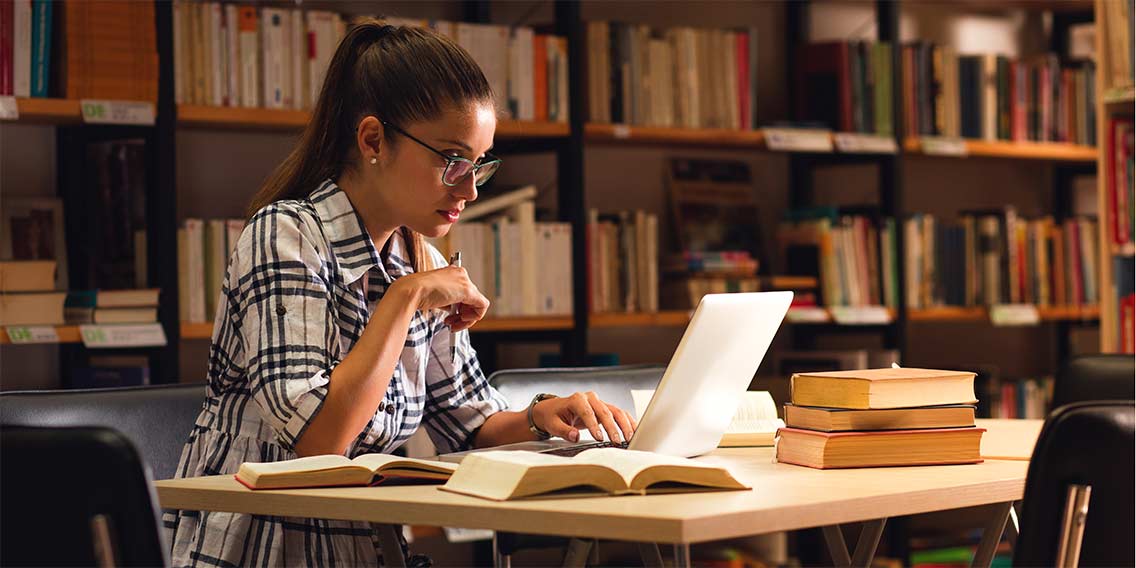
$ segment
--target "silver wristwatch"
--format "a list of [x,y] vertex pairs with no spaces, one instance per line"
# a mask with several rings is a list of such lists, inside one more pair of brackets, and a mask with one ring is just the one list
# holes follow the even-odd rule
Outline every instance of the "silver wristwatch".
[[528,406],[527,411],[527,419],[530,431],[540,440],[546,440],[550,438],[551,434],[537,426],[534,420],[533,411],[536,404],[547,399],[557,398],[556,394],[538,393],[532,400]]

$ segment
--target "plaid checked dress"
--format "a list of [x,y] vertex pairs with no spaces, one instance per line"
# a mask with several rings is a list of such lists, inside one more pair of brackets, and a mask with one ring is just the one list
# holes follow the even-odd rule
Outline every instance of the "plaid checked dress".
[[[346,356],[362,333],[371,312],[395,278],[414,272],[400,231],[395,231],[384,256],[377,250],[345,193],[329,180],[305,199],[279,201],[260,210],[246,226],[232,255],[216,315],[209,358],[208,395],[181,456],[177,477],[234,474],[244,461],[277,461],[295,458],[294,445],[323,404],[333,367]],[[375,414],[349,447],[348,455],[394,451],[423,424],[440,452],[468,449],[475,431],[489,415],[509,407],[503,397],[486,382],[466,333],[451,334],[443,315],[418,312],[413,317],[405,344],[388,389]],[[377,536],[370,523],[210,512],[167,510],[162,518],[173,546],[173,566],[214,566],[379,565],[382,558]],[[459,359],[450,364],[450,344],[457,338]],[[445,266],[446,260],[430,246],[435,266]]]

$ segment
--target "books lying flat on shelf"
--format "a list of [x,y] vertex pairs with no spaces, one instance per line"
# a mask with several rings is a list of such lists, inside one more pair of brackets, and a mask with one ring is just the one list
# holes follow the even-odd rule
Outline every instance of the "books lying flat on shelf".
[[352,459],[338,455],[328,455],[314,456],[276,462],[259,463],[253,462],[242,463],[235,478],[249,489],[274,489],[335,486],[365,486],[378,484],[393,479],[444,480],[449,478],[456,466],[448,463],[410,458],[387,454],[365,454]]
[[827,433],[793,428],[784,428],[779,431],[776,458],[780,462],[822,469],[835,468],[963,464],[981,462],[980,443],[984,429],[971,427],[938,429]]
[[903,430],[910,429],[970,427],[975,425],[975,407],[968,405],[956,405],[930,406],[921,408],[856,410],[835,408],[805,407],[786,404],[784,408],[785,423],[789,427],[828,432],[863,430]]
[[[770,393],[766,391],[747,391],[739,403],[738,408],[717,447],[736,447],[773,446],[776,430],[785,426],[784,422],[777,418],[776,406]],[[635,389],[631,391],[637,419],[641,419],[654,393],[652,389],[644,390]]]
[[792,400],[793,405],[861,409],[899,408],[951,404],[977,404],[974,392],[974,373],[911,368],[884,368],[878,369],[793,374],[791,378]]
[[68,292],[67,306],[101,308],[126,308],[149,307],[157,306],[159,302],[160,288],[146,289],[98,290],[74,290]]
[[442,490],[498,501],[541,496],[553,497],[663,493],[701,491],[750,489],[726,469],[683,458],[616,448],[598,448],[584,451],[570,458],[525,451],[490,451],[471,454],[464,459]]
[[55,275],[57,262],[53,260],[9,260],[0,262],[0,292],[46,291],[54,289],[56,284]]
[[23,325],[58,325],[64,323],[64,301],[66,297],[66,292],[40,292],[10,293],[0,294],[0,325],[6,326]]

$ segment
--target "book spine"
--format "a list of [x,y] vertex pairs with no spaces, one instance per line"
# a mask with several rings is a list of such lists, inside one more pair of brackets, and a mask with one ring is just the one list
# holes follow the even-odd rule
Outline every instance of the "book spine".
[[48,0],[34,0],[33,7],[32,53],[30,97],[48,97],[50,78],[51,47],[52,37],[52,2]]

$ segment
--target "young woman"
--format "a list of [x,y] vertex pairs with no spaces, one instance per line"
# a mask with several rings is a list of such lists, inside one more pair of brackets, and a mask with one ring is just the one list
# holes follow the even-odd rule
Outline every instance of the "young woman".
[[[422,238],[443,236],[501,163],[490,154],[496,123],[492,94],[484,76],[470,56],[452,41],[433,32],[370,22],[353,27],[335,52],[310,122],[296,148],[265,184],[250,207],[251,219],[233,253],[216,319],[210,353],[208,398],[180,458],[178,477],[231,474],[245,461],[276,461],[321,454],[358,454],[394,451],[423,424],[441,453],[533,439],[551,434],[576,441],[581,426],[598,438],[629,438],[636,424],[626,412],[585,393],[533,402],[531,413],[506,411],[508,404],[483,376],[465,330],[482,318],[490,304],[460,267],[452,267]],[[368,523],[170,510],[163,518],[172,535],[174,565],[377,565],[382,552]]]

